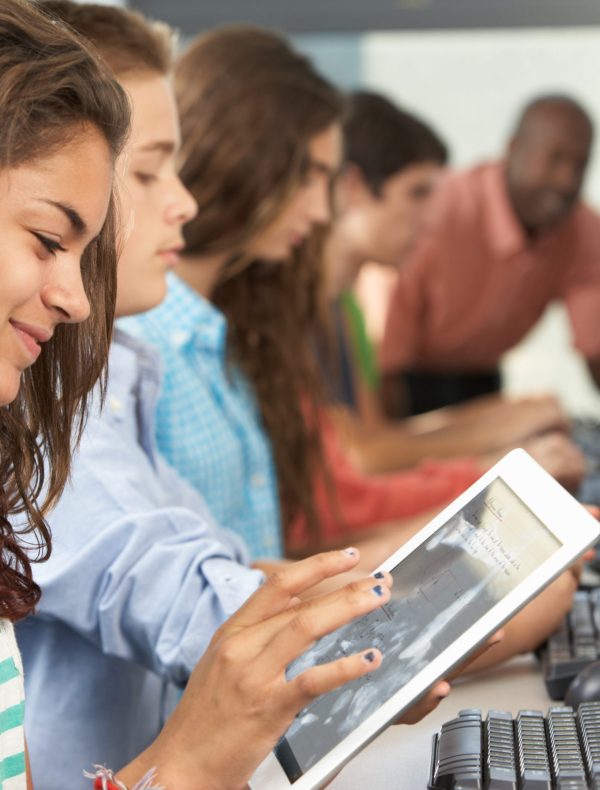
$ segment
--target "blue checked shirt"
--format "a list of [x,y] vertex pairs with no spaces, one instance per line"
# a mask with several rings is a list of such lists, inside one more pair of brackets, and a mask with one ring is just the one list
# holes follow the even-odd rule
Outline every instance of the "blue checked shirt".
[[226,362],[226,320],[221,312],[174,275],[169,275],[167,299],[157,308],[145,314],[123,320],[120,325],[158,348],[163,358],[164,378],[157,414],[157,440],[159,448],[173,466],[201,493],[216,521],[243,536],[253,559],[282,557],[281,522],[276,473],[270,443],[263,429],[255,401],[243,376]]
[[147,747],[157,735],[178,694],[218,626],[239,607],[262,582],[262,574],[248,567],[248,553],[239,536],[216,526],[199,494],[165,462],[156,448],[154,418],[159,386],[159,361],[155,351],[118,331],[111,347],[107,401],[102,412],[92,412],[73,464],[71,482],[49,517],[54,547],[49,561],[34,565],[34,575],[44,591],[36,615],[17,623],[17,637],[24,663],[27,705],[25,723],[35,786],[47,790],[90,790],[82,772],[97,763],[120,768]]

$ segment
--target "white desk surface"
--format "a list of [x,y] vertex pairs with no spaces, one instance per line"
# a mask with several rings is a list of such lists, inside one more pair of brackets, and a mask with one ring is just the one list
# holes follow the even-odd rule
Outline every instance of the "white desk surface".
[[539,665],[532,654],[515,658],[501,666],[467,679],[454,682],[452,691],[436,710],[419,723],[411,726],[403,725],[390,727],[348,764],[331,784],[328,790],[426,790],[430,763],[431,738],[434,732],[439,731],[441,724],[457,715],[459,710],[467,708],[480,708],[484,717],[489,709],[510,711],[514,715],[521,709],[541,710],[545,714],[551,705],[560,704],[552,701],[545,690]]

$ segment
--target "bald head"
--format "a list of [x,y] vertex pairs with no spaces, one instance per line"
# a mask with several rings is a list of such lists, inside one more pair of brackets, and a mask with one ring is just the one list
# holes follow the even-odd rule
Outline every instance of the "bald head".
[[572,209],[580,194],[593,140],[593,124],[585,109],[572,98],[564,96],[544,96],[536,99],[527,105],[519,118],[512,138],[509,144],[507,159],[507,174],[509,194],[516,214],[526,231],[532,235],[536,235],[557,225]]
[[591,137],[593,133],[593,124],[589,115],[583,106],[572,97],[560,95],[548,95],[535,98],[524,107],[518,119],[513,136],[515,138],[525,135],[535,135],[539,124],[553,119],[577,126],[586,131]]

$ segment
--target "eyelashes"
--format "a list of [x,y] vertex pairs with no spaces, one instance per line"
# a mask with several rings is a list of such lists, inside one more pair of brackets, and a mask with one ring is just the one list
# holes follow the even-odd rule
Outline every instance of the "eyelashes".
[[156,181],[157,181],[157,176],[149,173],[135,172],[134,175],[137,180],[143,185],[149,185]]
[[66,249],[58,242],[36,231],[32,231],[33,234],[43,246],[50,254],[55,255],[57,251],[66,252]]

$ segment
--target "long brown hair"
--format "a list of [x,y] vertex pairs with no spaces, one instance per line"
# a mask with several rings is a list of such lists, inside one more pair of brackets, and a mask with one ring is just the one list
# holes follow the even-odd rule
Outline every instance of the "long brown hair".
[[[337,91],[315,72],[308,59],[293,51],[284,38],[259,28],[225,27],[198,38],[176,65],[175,86],[182,127],[181,178],[198,203],[198,215],[185,228],[186,250],[193,255],[243,251],[248,241],[277,218],[285,204],[301,184],[308,165],[310,140],[342,117],[343,102]],[[228,347],[230,359],[242,369],[254,388],[266,432],[271,439],[276,465],[284,526],[302,513],[314,539],[318,530],[312,495],[313,478],[322,461],[317,412],[320,401],[318,379],[309,338],[316,315],[320,280],[322,233],[318,231],[285,262],[277,265],[255,260],[242,267],[234,255],[212,297],[228,319]]]
[[[23,373],[18,397],[0,411],[0,615],[16,621],[32,610],[41,594],[32,577],[30,559],[43,560],[50,554],[50,535],[43,515],[61,493],[68,477],[73,446],[82,434],[91,389],[103,376],[111,337],[116,287],[115,206],[111,200],[106,221],[98,238],[86,250],[81,264],[83,283],[92,308],[88,320],[76,326],[59,325],[37,363]],[[1,0],[0,21],[0,167],[11,168],[54,153],[89,124],[101,131],[114,159],[119,154],[129,129],[129,108],[124,92],[105,72],[97,57],[60,24],[49,20],[39,7],[19,0]],[[8,518],[19,519],[19,530],[12,527]]]

